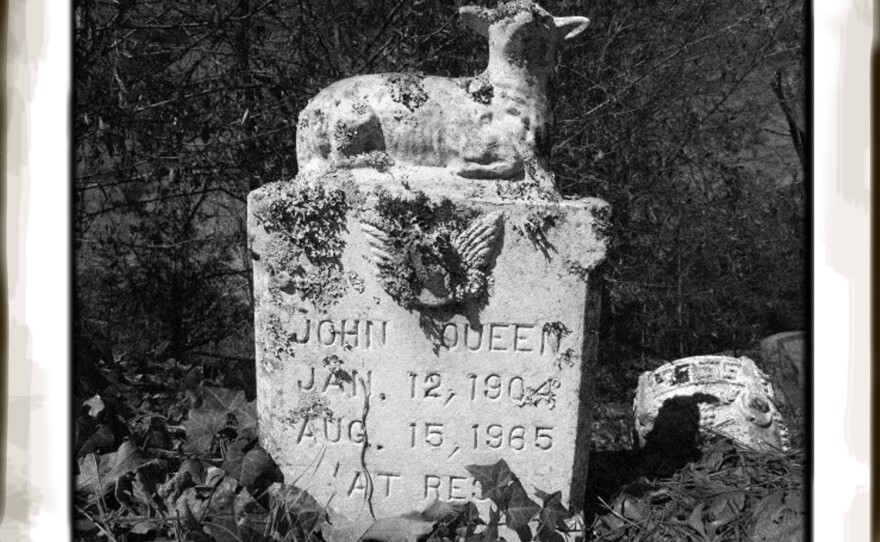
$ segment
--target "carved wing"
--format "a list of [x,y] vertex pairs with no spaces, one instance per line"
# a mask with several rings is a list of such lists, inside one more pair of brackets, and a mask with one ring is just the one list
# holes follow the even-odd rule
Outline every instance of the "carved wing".
[[370,250],[371,259],[377,267],[378,273],[378,266],[383,264],[390,265],[391,259],[388,246],[390,241],[390,237],[388,233],[369,223],[363,222],[360,227],[365,234]]
[[452,243],[466,266],[471,269],[477,269],[484,268],[488,263],[488,257],[501,237],[503,230],[503,212],[495,211],[478,219],[465,230],[455,237]]

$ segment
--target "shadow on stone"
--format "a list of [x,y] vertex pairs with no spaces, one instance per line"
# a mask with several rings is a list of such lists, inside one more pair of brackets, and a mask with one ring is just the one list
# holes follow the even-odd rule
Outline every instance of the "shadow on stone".
[[669,477],[689,463],[700,459],[698,439],[700,416],[699,404],[704,403],[718,403],[718,398],[710,394],[699,393],[687,396],[679,396],[666,399],[659,410],[652,430],[647,434],[645,447],[635,450],[591,451],[584,509],[586,524],[590,525],[596,516],[605,512],[603,502],[608,503],[621,488],[641,478],[649,480]]

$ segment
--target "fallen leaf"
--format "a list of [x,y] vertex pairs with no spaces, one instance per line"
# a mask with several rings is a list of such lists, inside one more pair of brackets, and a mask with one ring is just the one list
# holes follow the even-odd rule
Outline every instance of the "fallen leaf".
[[[239,479],[242,484],[249,489],[253,488],[258,480],[263,476],[272,472],[278,467],[269,454],[258,444],[251,448],[245,453],[241,446],[234,446],[229,449],[227,453],[227,459],[221,467],[231,475]],[[236,441],[237,444],[242,441]]]
[[622,516],[627,519],[637,522],[641,522],[647,517],[650,507],[642,498],[637,498],[624,494],[622,494],[616,503],[615,510]]
[[244,432],[248,430],[256,431],[257,425],[256,400],[251,402],[242,404],[233,412],[236,417],[238,425],[238,431],[240,435]]
[[782,510],[785,492],[780,490],[765,496],[755,507],[753,513],[753,518],[752,537],[757,540],[763,540],[765,535],[770,529],[774,521]]
[[279,485],[274,485],[269,489],[270,503],[270,509],[273,513],[272,523],[276,525],[283,537],[292,527],[298,526],[306,535],[319,530],[326,521],[327,515],[325,510],[309,493],[294,486]]
[[706,504],[701,502],[696,505],[689,516],[687,523],[692,529],[701,535],[703,539],[706,539],[707,537],[703,521],[703,517],[705,505]]
[[101,411],[105,410],[105,405],[100,395],[96,395],[86,401],[82,404],[90,408],[89,413],[90,416],[97,418]]
[[215,542],[241,542],[238,526],[234,518],[228,517],[209,520],[205,522],[204,527],[205,532],[212,536]]
[[235,420],[235,434],[248,433],[255,436],[257,424],[255,402],[246,403],[244,391],[205,387],[200,397],[201,404],[196,408],[190,410],[189,418],[183,423],[187,433],[187,438],[184,448],[188,453],[208,454],[212,451],[216,436],[230,425],[230,414]]
[[111,449],[115,441],[115,436],[111,428],[105,424],[99,424],[95,430],[86,438],[82,442],[76,454],[77,459],[83,457],[91,453],[97,453]]
[[706,512],[709,529],[709,535],[714,534],[718,530],[738,517],[744,506],[746,497],[744,492],[740,491],[733,491],[731,492],[723,493],[713,498]]
[[204,454],[210,453],[213,447],[215,435],[225,428],[228,420],[227,412],[221,410],[200,408],[201,409],[191,410],[189,417],[184,423],[187,435],[187,439],[184,446],[184,450],[189,453]]
[[89,454],[79,462],[80,472],[76,481],[76,491],[102,494],[115,485],[117,480],[123,475],[136,469],[149,461],[149,457],[130,441],[124,441],[117,451],[97,457],[93,454]]
[[236,517],[248,515],[264,515],[269,512],[247,491],[240,491],[237,496],[233,506]]
[[199,409],[218,410],[226,412],[233,412],[241,408],[246,404],[244,390],[231,390],[223,388],[204,387],[202,394],[202,403]]

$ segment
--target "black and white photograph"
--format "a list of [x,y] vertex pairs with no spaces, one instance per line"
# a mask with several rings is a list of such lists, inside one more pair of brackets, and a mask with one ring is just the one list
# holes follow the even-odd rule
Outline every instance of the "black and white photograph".
[[809,539],[811,461],[813,140],[810,109],[810,6],[794,0],[595,2],[580,0],[221,0],[211,3],[164,0],[77,0],[71,7],[70,172],[70,522],[74,541],[333,542],[801,541]]

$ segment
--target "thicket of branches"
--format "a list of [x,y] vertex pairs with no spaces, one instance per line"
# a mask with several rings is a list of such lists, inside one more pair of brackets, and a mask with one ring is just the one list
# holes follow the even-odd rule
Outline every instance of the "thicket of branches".
[[[422,0],[219,0],[208,4],[169,0],[80,0],[75,3],[74,83],[76,304],[76,345],[80,370],[99,357],[112,364],[113,357],[238,360],[247,371],[252,354],[252,293],[245,227],[246,195],[265,183],[293,178],[296,173],[294,140],[298,112],[319,89],[342,77],[371,72],[409,71],[458,76],[481,72],[486,60],[486,41],[460,26],[452,3]],[[804,3],[791,0],[723,1],[719,0],[625,1],[546,0],[542,6],[556,15],[586,15],[593,21],[588,31],[562,52],[555,94],[557,122],[551,163],[564,196],[599,196],[613,204],[613,243],[604,271],[601,361],[609,364],[642,356],[665,359],[742,347],[769,333],[802,327],[804,308],[804,173],[807,167],[803,114]]]

